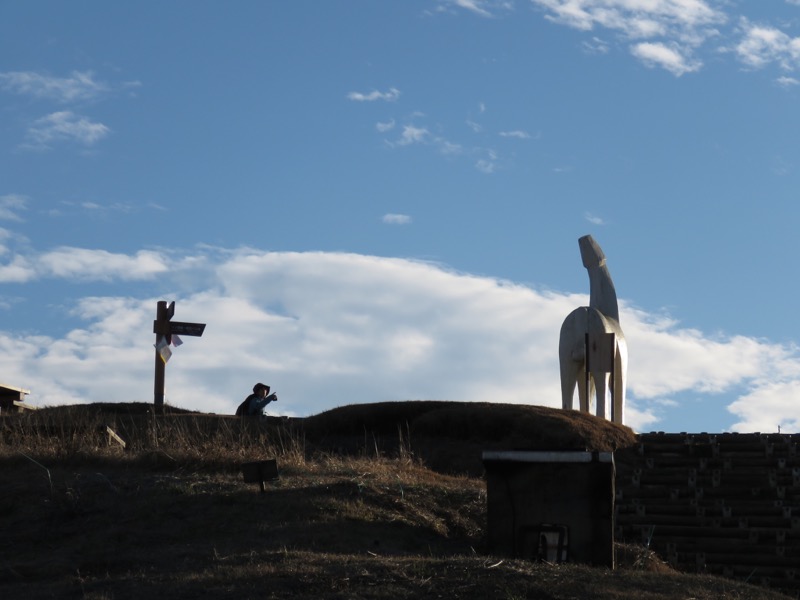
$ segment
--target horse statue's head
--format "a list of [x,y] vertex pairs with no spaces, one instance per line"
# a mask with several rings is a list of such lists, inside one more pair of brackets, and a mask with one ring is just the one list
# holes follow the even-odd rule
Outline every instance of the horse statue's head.
[[606,263],[606,258],[602,250],[595,240],[593,239],[591,235],[587,235],[579,238],[579,245],[584,267],[588,269],[602,266]]

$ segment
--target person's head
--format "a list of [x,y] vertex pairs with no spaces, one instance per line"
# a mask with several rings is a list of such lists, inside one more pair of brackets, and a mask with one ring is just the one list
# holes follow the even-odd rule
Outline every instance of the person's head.
[[270,386],[266,385],[262,383],[257,383],[253,388],[253,392],[263,397],[267,396],[270,390]]

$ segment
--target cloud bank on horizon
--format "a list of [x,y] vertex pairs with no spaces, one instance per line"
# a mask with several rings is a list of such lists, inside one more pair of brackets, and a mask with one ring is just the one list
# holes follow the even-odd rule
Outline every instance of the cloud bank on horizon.
[[[281,414],[304,416],[346,404],[398,400],[431,399],[561,405],[557,348],[560,323],[574,307],[587,304],[587,296],[535,289],[499,279],[456,272],[438,264],[414,260],[329,252],[272,252],[249,248],[227,249],[199,247],[192,251],[148,250],[130,256],[79,248],[59,248],[29,255],[0,269],[0,280],[25,283],[42,278],[113,282],[168,274],[176,284],[167,297],[132,294],[81,297],[65,309],[84,324],[60,337],[0,330],[0,372],[15,374],[15,382],[31,388],[31,401],[38,405],[108,401],[151,401],[155,304],[160,299],[176,300],[176,320],[208,322],[204,337],[186,339],[167,365],[167,403],[185,408],[231,414],[252,382],[268,380],[283,401],[274,407]],[[717,338],[684,328],[665,315],[649,314],[622,301],[621,318],[630,349],[627,424],[640,431],[656,425],[676,395],[735,394],[728,408],[735,420],[730,429],[744,431],[800,430],[800,365],[797,349],[739,336]]]

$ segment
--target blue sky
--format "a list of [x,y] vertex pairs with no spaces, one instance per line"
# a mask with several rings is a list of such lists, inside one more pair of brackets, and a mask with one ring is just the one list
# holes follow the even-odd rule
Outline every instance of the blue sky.
[[799,205],[800,1],[748,2],[700,0],[460,0],[236,2],[29,2],[0,3],[0,382],[29,389],[31,404],[152,400],[155,302],[176,301],[176,320],[208,323],[203,338],[186,338],[167,365],[167,403],[208,412],[231,413],[257,380],[272,384],[280,399],[273,412],[303,416],[345,404],[408,399],[484,400],[560,406],[557,350],[559,325],[572,309],[588,302],[588,281],[576,240],[590,233],[604,249],[618,293],[629,352],[627,423],[641,431],[800,431],[800,358],[796,312]]

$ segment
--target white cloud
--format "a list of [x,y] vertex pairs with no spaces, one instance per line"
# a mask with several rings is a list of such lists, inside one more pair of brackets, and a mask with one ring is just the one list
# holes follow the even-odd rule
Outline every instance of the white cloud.
[[743,32],[741,41],[735,46],[735,51],[740,60],[750,68],[761,68],[771,63],[776,63],[782,68],[788,70],[796,69],[800,62],[800,37],[794,38],[774,27],[755,24],[744,18],[740,21],[740,28]]
[[151,251],[141,251],[132,256],[112,253],[107,251],[66,247],[56,249],[38,256],[37,262],[43,275],[62,278],[89,280],[109,280],[113,279],[132,280],[149,279],[168,270],[167,259],[161,254]]
[[412,218],[408,215],[393,213],[386,213],[382,218],[382,222],[387,224],[400,225],[404,225],[412,223]]
[[28,143],[24,146],[31,149],[48,149],[53,143],[63,141],[75,141],[89,146],[94,144],[109,134],[110,130],[107,126],[101,123],[91,121],[87,118],[75,114],[70,111],[59,111],[36,120],[27,132]]
[[[10,261],[0,265],[0,283],[18,283],[30,281],[37,278],[37,274],[35,268],[26,257],[18,255],[13,255]],[[4,253],[7,251],[4,247]]]
[[371,102],[379,100],[392,102],[397,100],[400,95],[400,91],[392,87],[386,92],[381,92],[377,90],[374,90],[368,93],[352,92],[348,93],[347,98],[354,101],[363,102]]
[[490,160],[484,159],[478,159],[475,164],[475,168],[483,173],[488,174],[493,174],[496,170],[496,163]]
[[643,61],[647,66],[658,66],[663,68],[675,75],[680,76],[688,72],[696,71],[703,65],[700,61],[688,59],[678,48],[659,43],[644,42],[634,45],[631,49],[632,54]]
[[585,213],[584,218],[590,223],[594,225],[605,225],[605,222],[603,218],[589,213]]
[[[12,384],[32,389],[31,401],[38,405],[95,401],[152,401],[153,322],[156,300],[176,300],[176,320],[208,323],[203,338],[185,339],[170,361],[167,379],[167,402],[187,408],[230,414],[256,381],[271,383],[281,400],[272,408],[282,414],[310,415],[343,404],[391,400],[432,399],[561,405],[557,347],[560,324],[569,311],[588,302],[586,295],[541,292],[512,282],[454,272],[434,263],[342,253],[207,249],[170,259],[144,251],[126,257],[71,248],[16,259],[15,264],[26,273],[83,280],[84,276],[124,278],[126,269],[146,275],[165,272],[189,285],[176,297],[89,296],[77,302],[73,314],[80,323],[61,337],[5,329],[0,331],[0,371],[15,374]],[[800,389],[800,355],[798,349],[740,336],[711,338],[695,330],[681,329],[674,320],[635,309],[622,302],[621,315],[630,353],[628,423],[640,431],[652,426],[665,411],[686,411],[675,398],[685,393],[710,396],[731,395],[730,409],[739,419],[737,430],[800,430],[800,403],[794,390]]]
[[[651,67],[663,68],[676,76],[698,71],[704,63],[697,55],[701,47],[710,40],[735,35],[739,38],[736,43],[722,42],[718,50],[732,52],[744,64],[751,68],[759,68],[774,64],[787,71],[800,69],[800,37],[793,37],[775,25],[754,23],[746,17],[738,17],[739,23],[735,31],[725,27],[732,19],[725,11],[733,5],[719,0],[530,0],[551,22],[587,32],[612,31],[619,39],[631,41],[631,54]],[[512,9],[511,3],[473,0],[441,0],[445,5],[466,10],[485,17],[498,15],[500,9]],[[611,45],[597,33],[581,42],[583,49],[590,54],[608,54]],[[800,0],[785,0],[788,5],[800,6]],[[791,78],[778,81],[782,85],[793,85]]]
[[493,17],[496,12],[513,10],[514,4],[512,0],[439,0],[441,6],[445,7],[450,6],[454,6],[461,9],[464,9],[476,15],[487,18]]
[[436,141],[439,147],[440,152],[445,155],[455,155],[463,153],[464,149],[462,145],[455,143],[449,141],[438,137]]
[[792,77],[784,76],[779,77],[775,80],[780,86],[785,87],[789,87],[794,86],[800,84],[800,80]]
[[28,200],[26,196],[15,194],[0,195],[0,220],[5,220],[21,222],[23,219],[17,214],[27,208]]
[[96,81],[92,72],[73,71],[69,77],[61,78],[44,75],[34,72],[6,72],[0,73],[0,88],[20,94],[31,96],[38,99],[48,99],[63,103],[90,100],[108,89],[105,85]]
[[476,169],[486,174],[491,174],[497,171],[498,154],[493,150],[488,150],[485,158],[481,158],[476,161],[475,166]]
[[[631,40],[641,40],[632,47],[632,54],[651,66],[658,66],[666,69],[675,75],[696,71],[702,64],[700,60],[692,58],[695,49],[708,39],[718,34],[716,27],[727,20],[726,15],[704,0],[531,0],[546,11],[546,17],[554,22],[585,31],[601,28],[611,30]],[[592,40],[584,42],[584,49],[594,53],[606,53],[609,47],[595,35]]]
[[165,255],[152,251],[142,250],[133,256],[105,251],[70,247],[62,247],[38,255],[32,254],[28,256],[16,255],[11,258],[10,262],[0,265],[0,282],[23,282],[46,278],[55,278],[85,281],[132,281],[149,279],[168,271],[170,267],[170,259]]
[[376,123],[376,130],[379,132],[384,133],[394,129],[396,123],[395,123],[394,119],[389,120],[391,121],[385,122],[380,122]]
[[595,36],[590,40],[586,40],[582,42],[582,46],[587,53],[594,54],[607,54],[609,51],[609,44],[605,41]]
[[88,201],[84,201],[79,204],[79,206],[87,211],[94,213],[103,213],[114,212],[129,213],[134,210],[132,206],[122,203],[104,204]]
[[503,131],[498,134],[502,137],[521,139],[530,139],[531,135],[527,132],[522,130],[513,130],[511,131]]
[[412,125],[405,125],[400,138],[396,143],[397,145],[404,146],[424,142],[430,134],[426,128],[417,127]]
[[491,13],[484,7],[487,3],[481,0],[453,0],[456,5],[471,11],[482,16],[491,16]]
[[729,411],[740,419],[733,428],[740,431],[774,432],[779,429],[785,433],[800,431],[800,414],[792,407],[800,405],[800,388],[796,379],[787,381],[771,382],[765,382],[737,400],[729,406]]
[[549,11],[548,19],[583,30],[590,30],[597,26],[619,31],[632,38],[664,34],[671,31],[678,33],[685,32],[698,28],[711,26],[725,21],[725,15],[702,0],[533,0],[531,1]]
[[396,140],[392,141],[386,140],[387,145],[390,147],[418,145],[417,144],[432,146],[438,149],[441,154],[450,156],[461,154],[464,150],[462,145],[448,140],[444,137],[432,135],[428,128],[410,124],[403,126],[402,132]]

